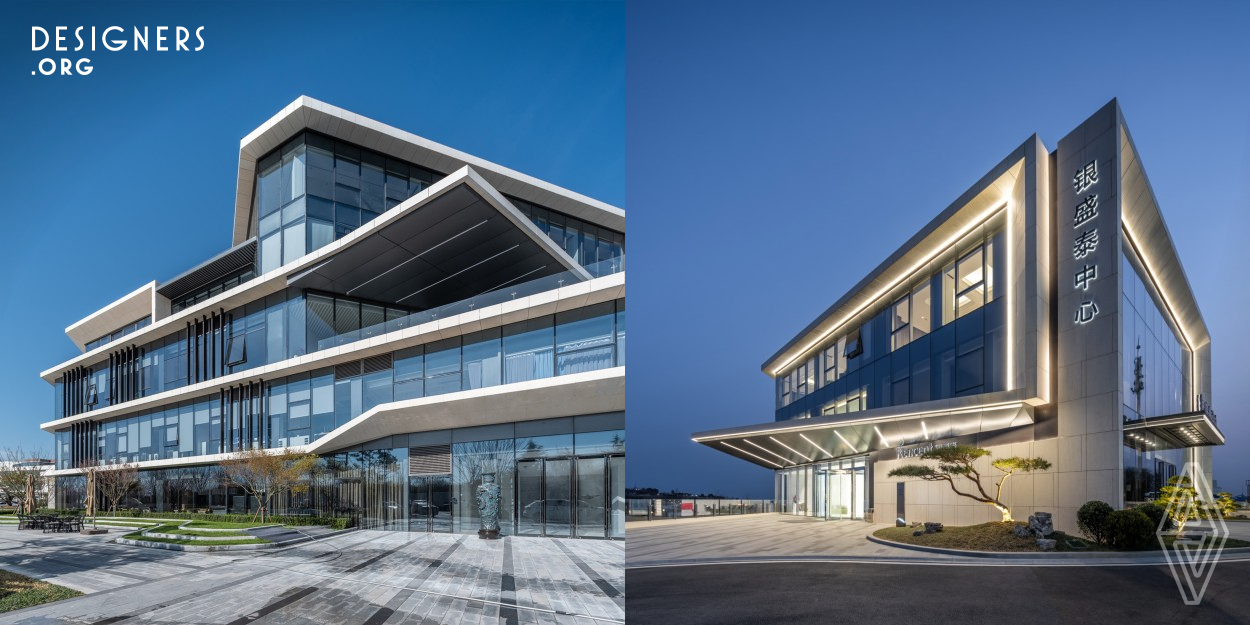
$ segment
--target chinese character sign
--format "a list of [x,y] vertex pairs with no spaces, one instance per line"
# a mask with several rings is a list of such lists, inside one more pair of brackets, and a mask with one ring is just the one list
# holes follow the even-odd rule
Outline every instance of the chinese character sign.
[[[1074,240],[1073,249],[1073,258],[1077,260],[1084,259],[1096,250],[1099,242],[1097,223],[1099,203],[1097,193],[1089,193],[1074,208],[1073,228],[1081,231]],[[1073,189],[1079,195],[1094,187],[1099,181],[1097,161],[1092,159],[1088,164],[1077,169],[1073,178]],[[1091,282],[1098,278],[1097,264],[1083,263],[1073,276],[1073,286],[1087,292]],[[1096,317],[1099,311],[1097,304],[1090,298],[1081,302],[1076,310],[1074,321],[1079,324],[1089,323]],[[1093,226],[1087,229],[1083,227],[1087,224]]]

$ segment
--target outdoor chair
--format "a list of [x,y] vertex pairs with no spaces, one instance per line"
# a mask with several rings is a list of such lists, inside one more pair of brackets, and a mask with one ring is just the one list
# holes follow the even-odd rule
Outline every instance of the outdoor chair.
[[44,533],[48,533],[50,531],[55,533],[61,531],[61,519],[54,517],[49,517],[43,522],[43,526],[42,528]]
[[34,529],[35,521],[33,517],[18,512],[18,530],[27,529]]

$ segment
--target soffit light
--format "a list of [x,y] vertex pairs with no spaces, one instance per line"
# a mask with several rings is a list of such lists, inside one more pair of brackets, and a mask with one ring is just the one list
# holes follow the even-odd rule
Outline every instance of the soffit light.
[[761,457],[755,454],[742,449],[729,443],[721,441],[721,444],[740,453],[753,457],[761,461],[776,467],[778,468],[782,468],[782,466],[774,462]]

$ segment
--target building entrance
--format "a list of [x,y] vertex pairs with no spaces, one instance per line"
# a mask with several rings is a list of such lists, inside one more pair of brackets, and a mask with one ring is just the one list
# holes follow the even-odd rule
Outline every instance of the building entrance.
[[409,476],[409,495],[408,499],[409,513],[409,531],[422,532],[451,533],[453,529],[452,481],[450,473],[436,475]]

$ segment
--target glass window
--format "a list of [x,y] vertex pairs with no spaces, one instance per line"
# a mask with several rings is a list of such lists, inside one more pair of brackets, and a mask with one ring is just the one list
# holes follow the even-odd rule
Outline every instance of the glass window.
[[624,300],[617,300],[617,307],[616,327],[617,333],[616,349],[617,357],[617,366],[625,366],[625,307]]
[[911,296],[911,323],[913,340],[926,335],[931,331],[931,308],[930,285],[927,279],[914,289]]
[[423,355],[423,350],[422,346],[418,346],[396,352],[394,359],[394,397],[395,401],[419,398],[424,395],[423,380],[424,376]]
[[553,319],[550,315],[513,324],[504,328],[503,335],[504,365],[504,383],[512,383],[551,377],[554,375],[554,330]]
[[435,342],[427,346],[426,361],[426,395],[430,396],[452,392],[461,391],[461,359],[460,338],[456,337]]
[[892,350],[900,348],[910,342],[910,304],[909,297],[906,295],[894,303],[891,316],[892,324]]
[[499,385],[501,377],[501,351],[500,328],[496,328],[464,336],[463,361],[463,390],[473,389]]
[[365,412],[379,405],[393,401],[393,390],[392,369],[364,374],[364,403],[361,409]]
[[613,345],[613,302],[606,302],[575,310],[556,314],[556,338],[557,376],[612,367],[614,362]]
[[954,262],[945,267],[942,273],[942,326],[954,321],[955,317],[955,302],[956,290],[955,267]]
[[982,306],[985,300],[984,281],[983,251],[979,248],[960,259],[957,265],[957,285],[959,292],[956,297],[956,317],[960,317]]

